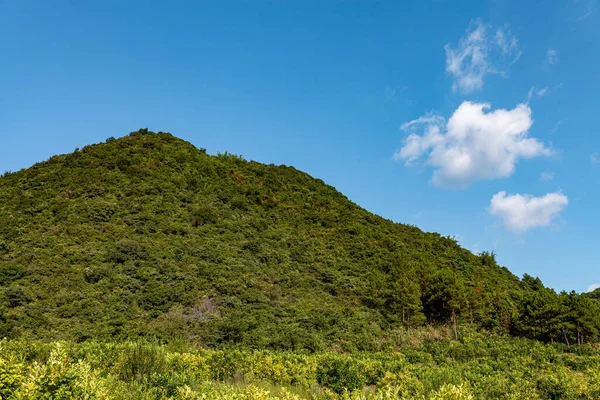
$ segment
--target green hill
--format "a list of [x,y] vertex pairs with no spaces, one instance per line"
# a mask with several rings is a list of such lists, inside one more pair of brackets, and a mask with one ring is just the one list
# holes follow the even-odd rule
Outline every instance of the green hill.
[[452,239],[384,219],[357,206],[332,187],[292,167],[259,164],[228,153],[213,156],[169,134],[140,130],[120,139],[86,147],[0,178],[0,335],[11,338],[52,340],[121,339],[143,336],[168,341],[185,339],[209,347],[235,344],[258,348],[366,350],[393,346],[396,331],[425,324],[467,323],[488,330],[551,341],[589,342],[598,340],[600,308],[598,301],[572,293],[556,293],[528,275],[522,281],[496,263],[493,253],[471,254]]

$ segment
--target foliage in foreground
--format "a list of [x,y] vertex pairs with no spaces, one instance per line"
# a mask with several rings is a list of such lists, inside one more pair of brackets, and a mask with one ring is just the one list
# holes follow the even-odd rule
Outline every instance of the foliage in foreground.
[[[461,341],[452,340],[444,332],[428,329],[415,332],[397,352],[373,353],[344,353],[324,352],[311,354],[262,350],[207,350],[177,345],[166,346],[142,342],[108,343],[96,342],[75,343],[69,342],[48,343],[17,341],[0,341],[0,398],[5,399],[216,399],[287,399],[345,399],[349,400],[378,399],[600,399],[600,352],[590,346],[579,346],[571,354],[563,344],[545,345],[535,341],[470,332],[464,335]],[[413,342],[415,335],[421,339],[418,343]]]

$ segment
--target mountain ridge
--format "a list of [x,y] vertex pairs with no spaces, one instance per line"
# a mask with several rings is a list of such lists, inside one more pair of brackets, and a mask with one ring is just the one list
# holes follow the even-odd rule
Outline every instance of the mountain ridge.
[[265,165],[226,153],[213,156],[168,133],[154,133],[144,129],[119,139],[110,138],[104,143],[92,145],[0,177],[0,334],[10,337],[77,340],[149,336],[165,340],[186,339],[211,347],[236,344],[259,348],[286,348],[316,350],[333,346],[342,349],[369,349],[393,342],[393,331],[429,323],[466,322],[494,331],[554,340],[559,326],[537,330],[522,326],[523,302],[529,296],[557,295],[530,276],[521,280],[496,263],[494,253],[472,254],[452,239],[384,219],[361,208],[331,186],[289,166]]

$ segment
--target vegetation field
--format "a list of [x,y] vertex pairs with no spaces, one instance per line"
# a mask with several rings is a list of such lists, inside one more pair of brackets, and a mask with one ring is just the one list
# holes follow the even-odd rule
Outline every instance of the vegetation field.
[[162,345],[139,341],[113,342],[52,342],[0,341],[0,398],[5,399],[287,399],[594,399],[600,398],[600,352],[589,345],[570,347],[560,344],[544,344],[537,341],[499,336],[464,327],[460,341],[453,340],[451,330],[427,328],[396,332],[397,347],[394,351],[341,353],[333,352],[310,353],[282,351],[229,349],[215,350],[200,349],[184,344]]
[[357,206],[332,187],[292,167],[259,164],[230,154],[212,155],[166,133],[154,133],[144,129],[119,139],[112,138],[0,177],[0,338],[0,398],[5,399],[558,399],[600,399],[600,289],[592,293],[556,292],[531,275],[519,278],[497,263],[494,252],[471,253],[453,239],[381,218]]

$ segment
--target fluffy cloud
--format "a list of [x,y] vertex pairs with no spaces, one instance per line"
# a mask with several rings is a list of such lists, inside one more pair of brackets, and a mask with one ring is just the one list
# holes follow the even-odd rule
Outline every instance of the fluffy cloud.
[[440,186],[465,187],[474,181],[509,177],[514,171],[517,161],[521,158],[530,158],[553,153],[542,143],[526,135],[533,122],[529,105],[519,104],[513,110],[498,109],[489,112],[490,105],[486,103],[474,103],[466,101],[462,103],[447,122],[442,116],[431,113],[402,125],[401,129],[408,133],[403,146],[393,157],[397,160],[405,160],[405,165],[411,165],[427,154],[427,164],[434,166],[433,183]]
[[520,194],[508,195],[503,190],[492,197],[488,212],[493,215],[501,218],[505,227],[510,230],[515,231],[525,231],[533,228],[547,226],[555,219],[568,203],[568,198],[560,192],[550,193],[540,197],[534,197],[530,195],[522,195]]
[[596,283],[591,285],[587,288],[587,292],[593,292],[595,290],[600,288],[600,283]]
[[554,49],[549,49],[546,54],[546,58],[548,63],[552,65],[553,64],[557,64],[559,61],[559,59],[557,51]]
[[458,90],[467,93],[483,88],[483,80],[486,75],[497,73],[502,74],[506,73],[496,64],[512,64],[522,55],[518,47],[518,40],[505,26],[497,29],[494,37],[490,37],[487,32],[489,28],[480,19],[472,21],[464,36],[460,39],[458,44],[455,48],[449,44],[445,44],[446,64],[446,71],[454,77],[453,90]]

